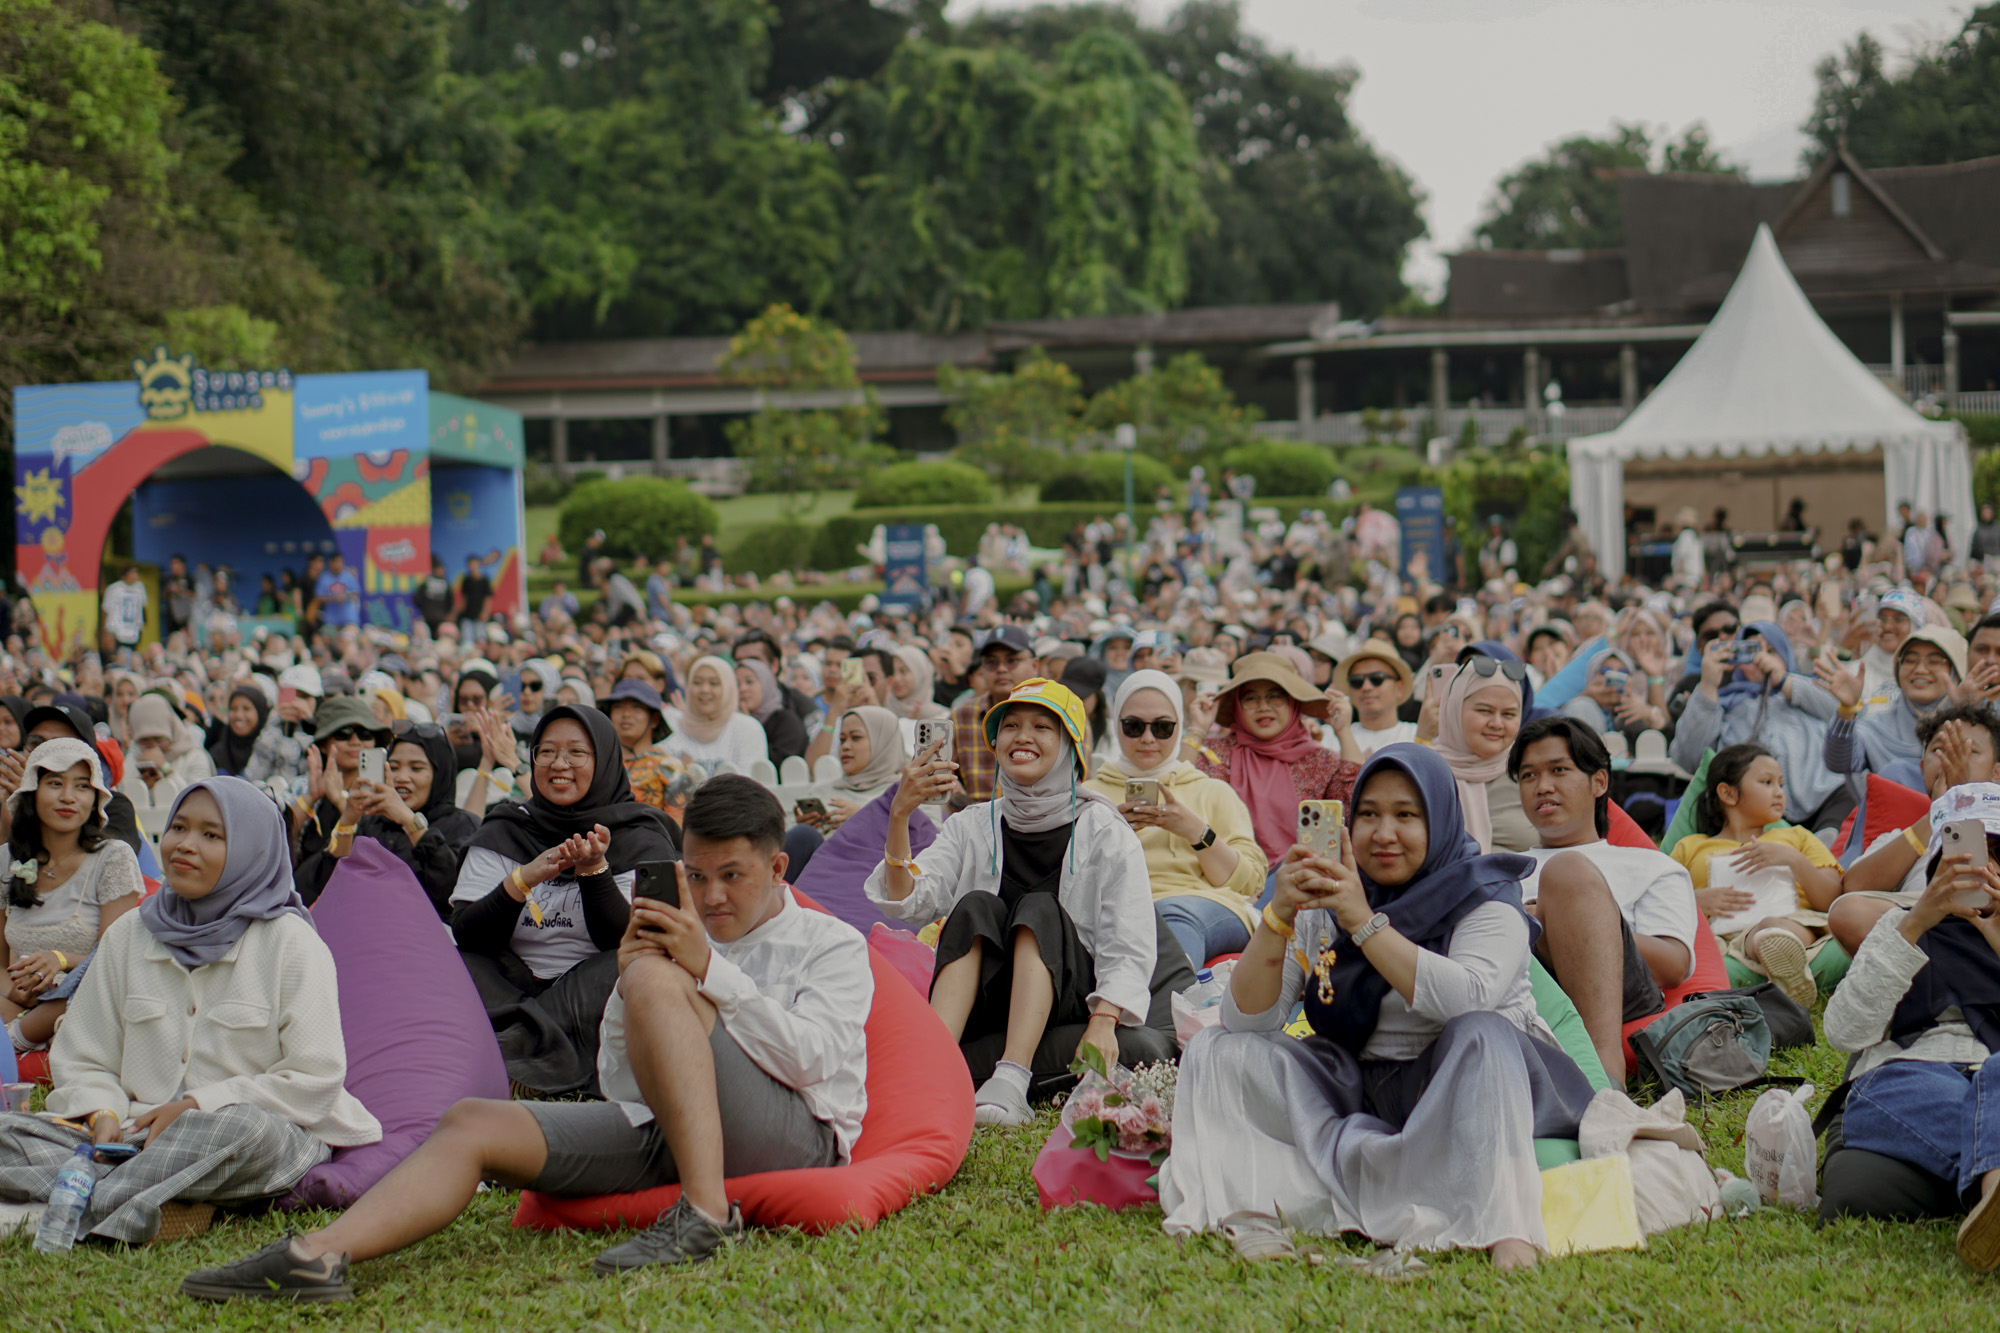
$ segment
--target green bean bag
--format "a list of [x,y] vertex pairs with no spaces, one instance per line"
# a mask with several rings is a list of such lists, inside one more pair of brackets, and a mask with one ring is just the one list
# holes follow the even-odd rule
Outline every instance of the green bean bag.
[[[1581,1069],[1595,1092],[1612,1086],[1581,1017],[1570,999],[1539,961],[1530,958],[1531,987],[1538,1014],[1553,1032],[1559,1043]],[[1580,1150],[1576,1139],[1535,1139],[1534,1145],[1539,1168],[1544,1170],[1580,1159]]]

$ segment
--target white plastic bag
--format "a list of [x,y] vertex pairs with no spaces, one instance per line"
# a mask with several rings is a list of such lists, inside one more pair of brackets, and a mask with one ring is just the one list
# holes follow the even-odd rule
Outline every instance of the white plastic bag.
[[1817,1157],[1816,1144],[1807,1104],[1815,1089],[1809,1083],[1795,1089],[1769,1088],[1753,1104],[1745,1129],[1746,1173],[1756,1186],[1761,1200],[1803,1210],[1817,1210],[1819,1199],[1816,1186]]
[[1231,959],[1199,972],[1196,984],[1170,997],[1177,1043],[1184,1048],[1204,1028],[1220,1025],[1222,1005],[1236,961]]

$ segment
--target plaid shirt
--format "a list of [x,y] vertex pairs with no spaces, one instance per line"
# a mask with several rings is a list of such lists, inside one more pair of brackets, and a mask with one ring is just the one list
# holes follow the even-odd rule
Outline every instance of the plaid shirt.
[[959,765],[958,779],[973,803],[994,798],[997,785],[997,755],[987,741],[982,720],[992,703],[986,696],[975,696],[955,707],[953,714],[953,758]]

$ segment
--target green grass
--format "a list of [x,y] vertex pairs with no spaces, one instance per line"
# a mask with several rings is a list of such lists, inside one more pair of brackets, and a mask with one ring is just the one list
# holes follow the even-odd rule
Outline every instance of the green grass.
[[[1111,1215],[1094,1207],[1040,1213],[1030,1168],[1055,1116],[1047,1110],[1032,1128],[980,1131],[956,1180],[868,1232],[759,1233],[698,1273],[607,1281],[590,1276],[589,1258],[610,1239],[598,1234],[524,1232],[511,1228],[512,1194],[485,1193],[451,1229],[403,1253],[356,1269],[357,1300],[331,1312],[195,1304],[175,1294],[185,1272],[236,1258],[282,1234],[284,1218],[232,1216],[197,1240],[126,1252],[89,1245],[62,1259],[35,1255],[25,1234],[0,1243],[0,1315],[15,1330],[352,1328],[635,1329],[963,1328],[980,1330],[1185,1329],[1632,1329],[1650,1333],[1748,1328],[1973,1330],[1993,1327],[1997,1281],[1968,1273],[1954,1256],[1952,1226],[1845,1222],[1820,1232],[1805,1217],[1772,1211],[1652,1238],[1646,1251],[1569,1257],[1520,1275],[1499,1275],[1480,1254],[1432,1256],[1432,1276],[1400,1287],[1289,1263],[1246,1269],[1216,1240],[1179,1243],[1161,1234],[1157,1209]],[[1754,1092],[1723,1098],[1696,1116],[1716,1163],[1741,1172],[1740,1132]],[[1776,1072],[1810,1075],[1824,1094],[1837,1081],[1841,1057],[1825,1048],[1780,1059]]]

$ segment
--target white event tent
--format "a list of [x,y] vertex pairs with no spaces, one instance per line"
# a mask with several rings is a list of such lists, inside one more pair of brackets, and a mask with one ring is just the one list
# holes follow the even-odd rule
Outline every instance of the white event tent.
[[1970,452],[1960,424],[1930,420],[1917,413],[1861,363],[1819,317],[1789,271],[1768,226],[1760,225],[1740,273],[1712,321],[1671,373],[1615,430],[1568,442],[1572,503],[1609,579],[1621,577],[1626,559],[1623,523],[1624,463],[1629,459],[1731,459],[1797,455],[1808,470],[1812,455],[1883,452],[1888,536],[1895,536],[1896,504],[1907,500],[1914,510],[1946,514],[1953,543],[1969,542],[1974,524]]

